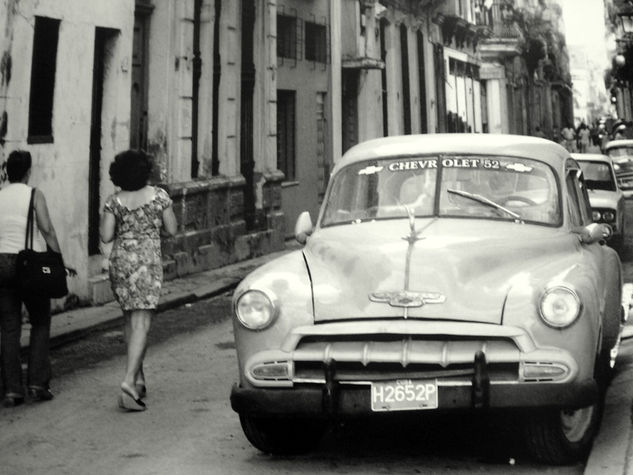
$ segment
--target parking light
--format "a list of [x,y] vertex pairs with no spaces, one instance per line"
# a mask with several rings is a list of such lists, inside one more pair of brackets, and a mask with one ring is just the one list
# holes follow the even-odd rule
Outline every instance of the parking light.
[[255,366],[251,371],[252,376],[256,379],[261,380],[289,380],[289,365],[287,361],[281,361],[279,362],[266,363]]

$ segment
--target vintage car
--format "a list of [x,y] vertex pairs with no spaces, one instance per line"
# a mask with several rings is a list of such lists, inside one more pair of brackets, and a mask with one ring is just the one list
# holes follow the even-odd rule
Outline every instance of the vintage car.
[[330,421],[359,416],[376,418],[397,414],[422,415],[435,411],[508,409],[521,415],[526,444],[537,459],[551,463],[568,463],[585,457],[596,431],[604,386],[617,349],[623,319],[621,262],[616,252],[604,244],[610,227],[592,222],[587,190],[579,164],[561,146],[543,139],[510,135],[438,134],[382,138],[362,143],[349,150],[335,166],[315,226],[306,211],[298,217],[295,234],[302,247],[258,268],[241,282],[233,295],[234,329],[240,380],[232,387],[231,402],[249,442],[268,454],[306,451],[318,442]]
[[626,227],[625,218],[625,198],[623,192],[619,188],[611,158],[601,154],[583,154],[571,153],[572,157],[577,160],[583,172],[585,184],[588,190],[589,199],[592,210],[592,218],[594,222],[607,223],[612,229],[613,233],[608,242],[616,249],[620,251],[624,243]]
[[605,154],[612,158],[619,186],[626,198],[633,196],[633,140],[627,139],[609,141],[605,147]]

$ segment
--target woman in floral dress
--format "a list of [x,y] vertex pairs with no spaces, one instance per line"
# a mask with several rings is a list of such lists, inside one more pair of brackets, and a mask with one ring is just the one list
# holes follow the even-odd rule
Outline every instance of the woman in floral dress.
[[177,225],[170,197],[163,189],[148,185],[148,181],[151,171],[151,161],[144,152],[130,150],[118,154],[110,167],[111,181],[121,190],[106,199],[101,220],[101,238],[104,244],[114,240],[110,259],[109,274],[113,292],[124,313],[127,348],[127,365],[119,399],[119,407],[129,410],[144,410],[146,406],[142,400],[146,393],[145,379],[142,366],[147,344],[147,338],[152,316],[156,309],[160,295],[163,275],[161,257],[161,229],[171,236],[175,234]]

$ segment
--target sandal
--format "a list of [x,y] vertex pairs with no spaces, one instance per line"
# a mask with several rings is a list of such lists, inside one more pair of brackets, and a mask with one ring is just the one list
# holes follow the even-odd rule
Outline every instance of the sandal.
[[119,407],[128,411],[142,411],[146,410],[146,406],[144,402],[140,399],[133,389],[126,383],[121,383],[121,394],[119,395],[118,402]]
[[139,399],[144,399],[147,395],[147,391],[145,383],[137,381],[135,384],[135,388],[137,393],[139,397]]

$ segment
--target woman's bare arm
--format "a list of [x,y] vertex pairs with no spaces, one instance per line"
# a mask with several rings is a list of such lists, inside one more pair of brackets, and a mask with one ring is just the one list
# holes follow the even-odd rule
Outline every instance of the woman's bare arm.
[[174,236],[177,231],[177,221],[172,207],[171,205],[163,210],[163,226],[166,233],[170,236]]
[[115,230],[115,218],[113,214],[109,211],[104,210],[104,211],[101,217],[100,226],[100,235],[102,243],[107,243],[111,242],[114,238]]
[[38,189],[35,190],[34,205],[36,213],[36,219],[37,225],[48,246],[55,252],[61,253],[60,247],[58,241],[54,227],[50,218],[45,197],[43,193]]

